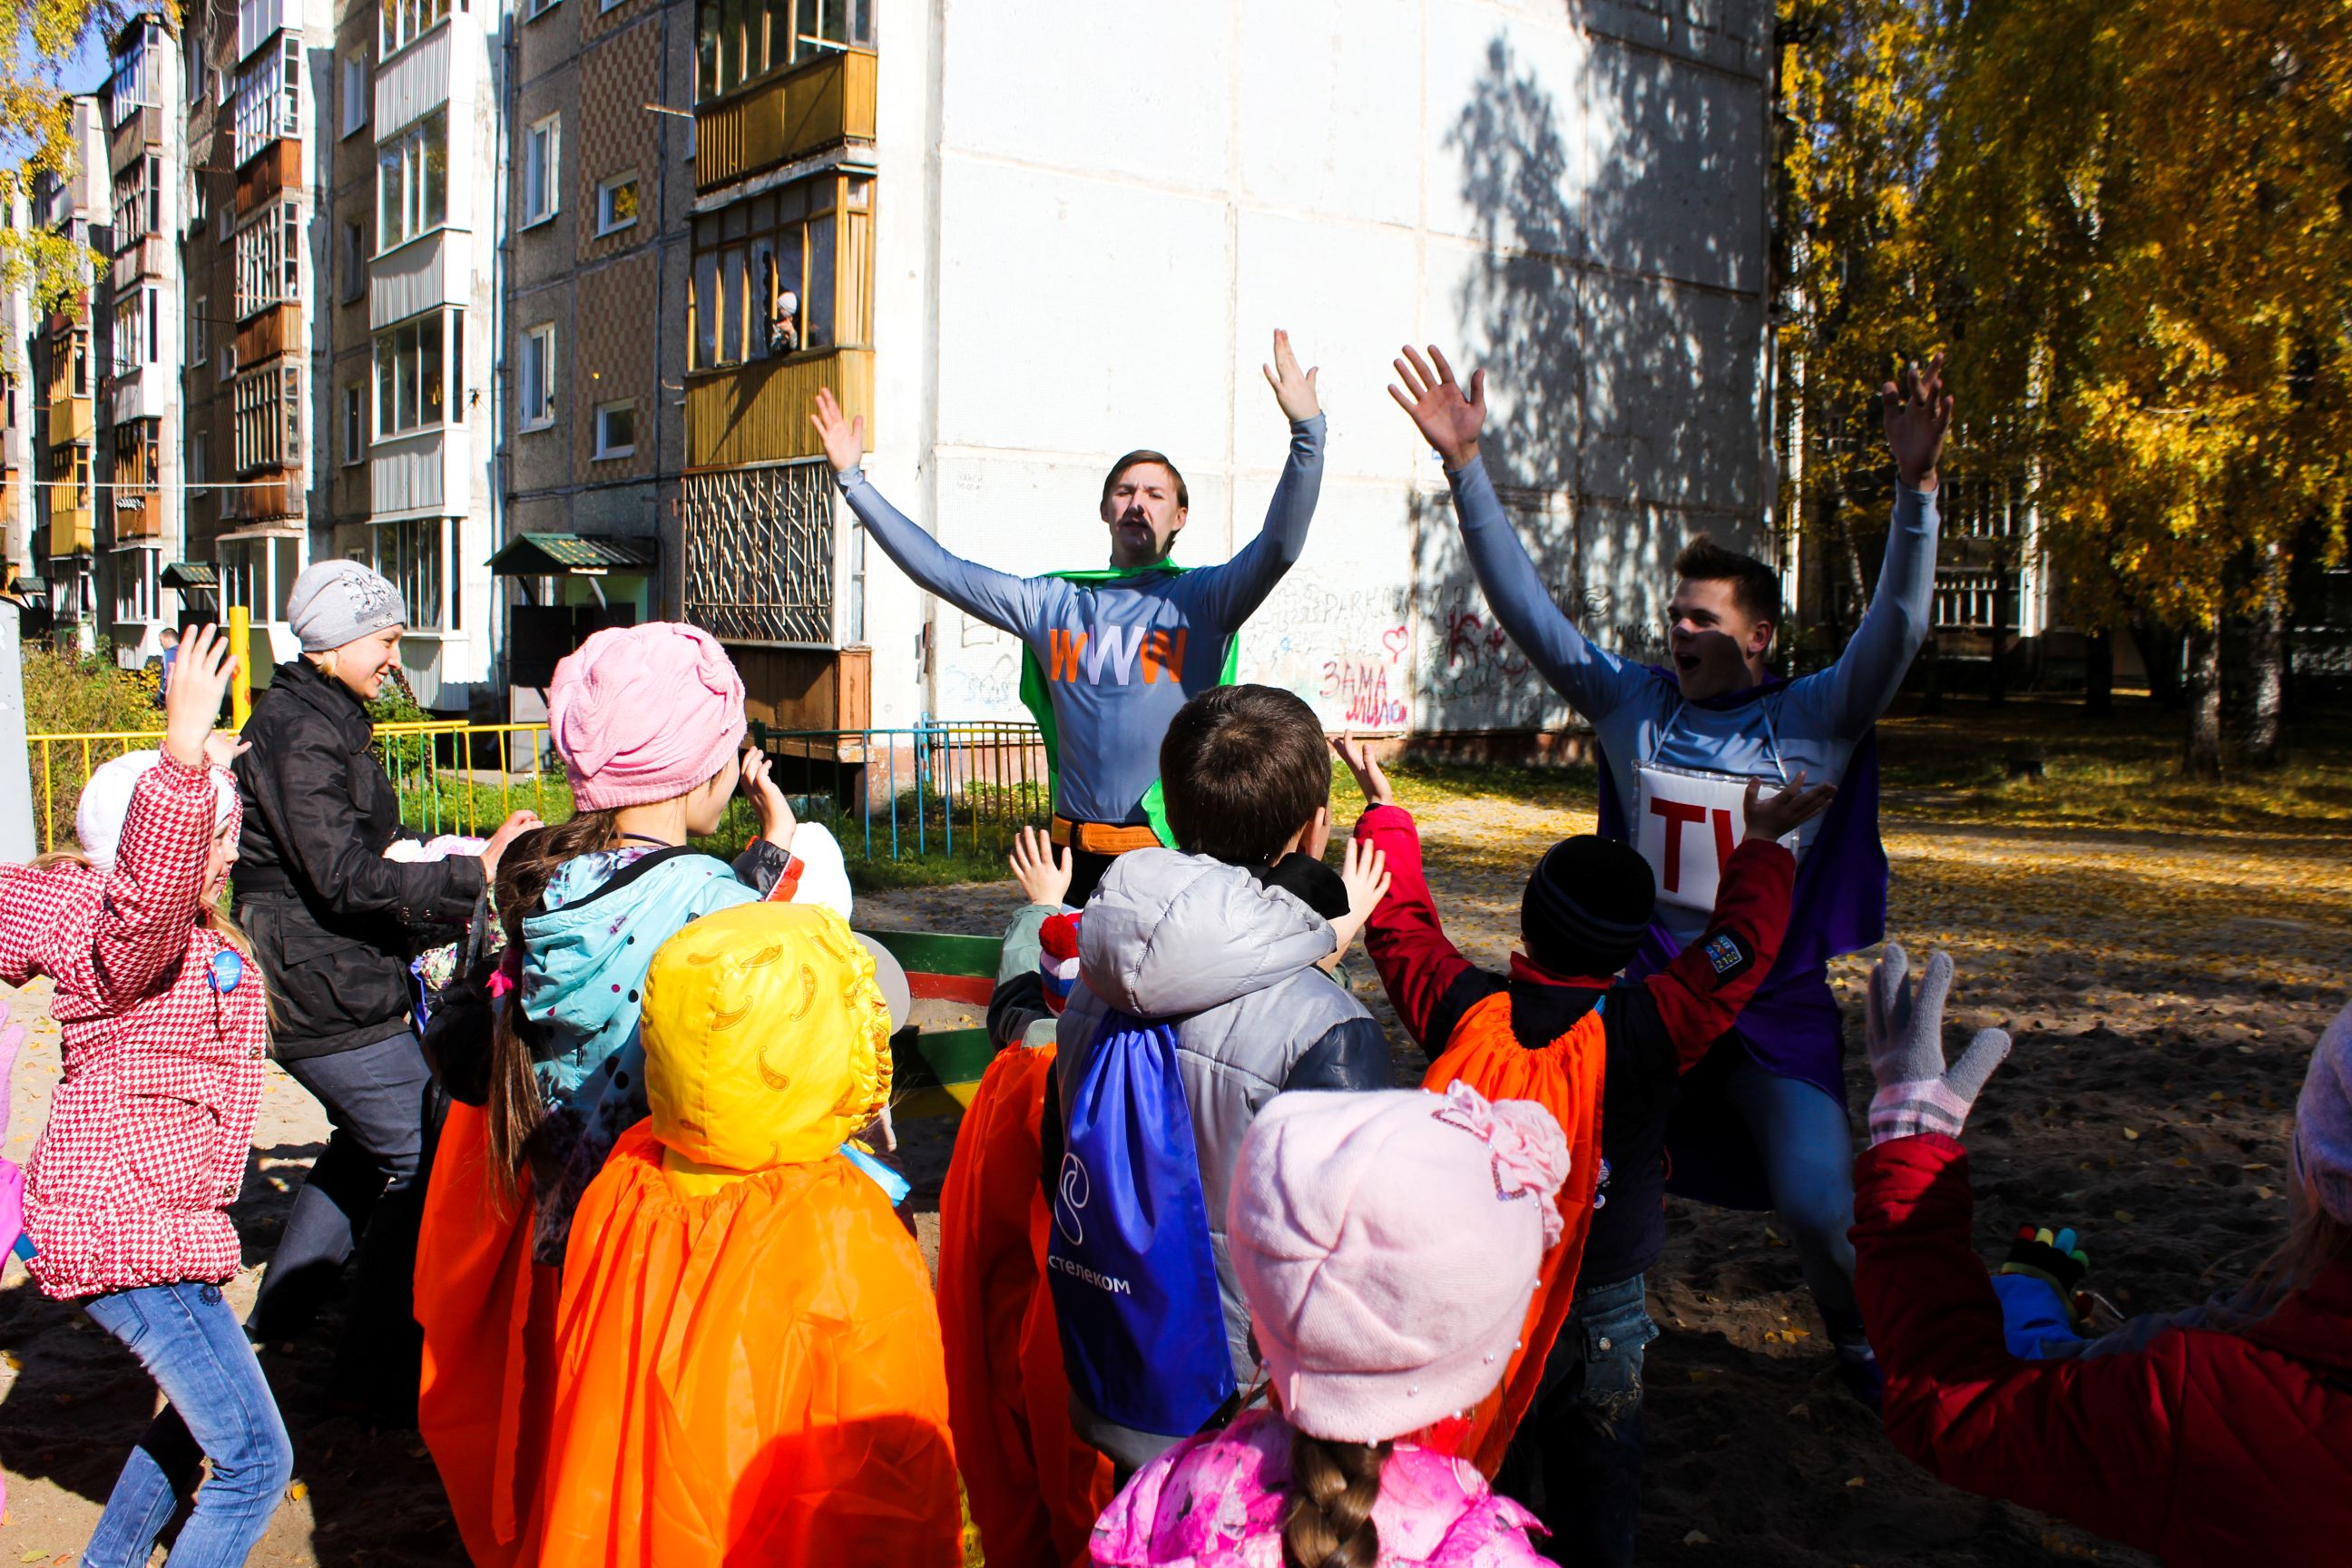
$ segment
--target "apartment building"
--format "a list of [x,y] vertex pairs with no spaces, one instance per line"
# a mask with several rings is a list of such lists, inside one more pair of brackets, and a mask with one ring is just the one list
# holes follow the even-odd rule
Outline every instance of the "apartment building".
[[183,55],[163,12],[134,13],[110,41],[111,75],[101,92],[111,217],[111,253],[103,308],[108,313],[111,353],[102,365],[97,458],[100,475],[94,528],[101,637],[110,639],[116,661],[131,668],[161,654],[160,635],[173,619],[161,582],[163,566],[184,554],[184,509],[181,501],[184,435],[179,397],[184,325],[180,240],[186,196],[187,114]]
[[512,27],[511,152],[505,191],[509,237],[498,421],[508,503],[507,532],[492,565],[504,595],[504,672],[516,718],[538,717],[555,662],[596,628],[678,614],[676,581],[685,412],[689,228],[695,197],[691,101],[696,17],[691,0],[523,0]]
[[112,363],[111,268],[113,213],[109,169],[109,141],[100,98],[79,97],[70,106],[77,163],[66,176],[45,175],[37,183],[32,223],[93,251],[106,265],[89,264],[71,300],[33,324],[26,360],[39,399],[33,419],[35,477],[34,577],[58,647],[89,654],[98,649],[100,588],[97,552],[99,407],[104,367]]
[[[33,557],[36,510],[34,422],[40,392],[32,374],[29,348],[35,323],[30,289],[22,283],[0,287],[0,586],[13,587],[20,579],[36,576]],[[19,236],[32,232],[32,207],[28,197],[8,199],[0,214],[0,223]]]

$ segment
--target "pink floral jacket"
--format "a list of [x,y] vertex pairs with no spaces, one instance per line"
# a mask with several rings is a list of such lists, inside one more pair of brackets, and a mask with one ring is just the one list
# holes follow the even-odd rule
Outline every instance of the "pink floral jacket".
[[[1097,1521],[1089,1548],[1094,1563],[1114,1568],[1281,1568],[1280,1531],[1289,1469],[1290,1426],[1276,1414],[1256,1411],[1244,1415],[1224,1431],[1189,1438],[1139,1470]],[[1372,1516],[1379,1533],[1381,1568],[1530,1568],[1544,1562],[1527,1533],[1541,1528],[1526,1508],[1493,1493],[1469,1461],[1400,1442],[1385,1467]]]

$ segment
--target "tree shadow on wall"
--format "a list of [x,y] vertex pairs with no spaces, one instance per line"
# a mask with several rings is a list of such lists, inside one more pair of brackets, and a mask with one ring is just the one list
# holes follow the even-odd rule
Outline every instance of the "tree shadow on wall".
[[[1573,79],[1556,88],[1498,32],[1471,93],[1446,133],[1480,250],[1455,289],[1457,370],[1486,370],[1488,411],[1483,452],[1500,495],[1553,600],[1601,645],[1639,659],[1660,658],[1670,559],[1690,534],[1707,528],[1733,542],[1754,543],[1760,496],[1761,147],[1744,145],[1733,95],[1717,79],[1591,34]],[[1414,597],[1423,615],[1417,684],[1423,724],[1444,730],[1559,728],[1570,714],[1496,625],[1464,556],[1449,500],[1423,494],[1414,514]],[[1755,257],[1727,253],[1744,211],[1723,208],[1753,171]]]

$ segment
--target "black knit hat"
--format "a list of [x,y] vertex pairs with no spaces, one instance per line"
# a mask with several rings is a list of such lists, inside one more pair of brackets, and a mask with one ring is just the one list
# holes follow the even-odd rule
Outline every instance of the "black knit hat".
[[1655,902],[1654,877],[1648,864],[1629,845],[1586,834],[1558,842],[1546,853],[1528,879],[1522,902],[1522,931],[1530,958],[1540,967],[1563,976],[1593,977],[1612,975],[1631,962],[1652,919]]

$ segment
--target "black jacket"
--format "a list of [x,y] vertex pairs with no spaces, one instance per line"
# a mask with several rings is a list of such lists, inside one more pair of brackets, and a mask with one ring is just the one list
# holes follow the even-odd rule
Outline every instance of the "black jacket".
[[235,870],[236,916],[250,936],[272,992],[276,1056],[295,1059],[358,1048],[410,1031],[415,991],[408,965],[413,952],[469,919],[485,888],[481,862],[471,858],[404,864],[382,858],[395,838],[417,837],[401,829],[394,787],[371,751],[371,724],[364,708],[349,689],[299,658],[278,668],[241,735],[252,747],[235,764],[244,814],[239,861]]

